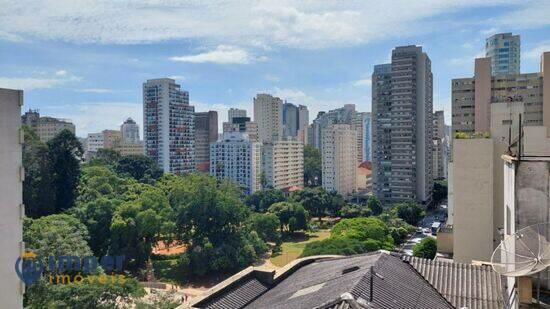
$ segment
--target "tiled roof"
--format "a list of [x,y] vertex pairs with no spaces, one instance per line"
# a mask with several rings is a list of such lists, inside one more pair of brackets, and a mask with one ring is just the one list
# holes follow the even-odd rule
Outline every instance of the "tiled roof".
[[[349,294],[359,303],[367,304],[370,294],[370,267],[374,266],[375,273],[382,277],[374,276],[374,288],[372,308],[454,308],[438,292],[409,265],[402,262],[399,258],[383,253],[372,254],[318,261],[302,267],[252,302],[246,308],[298,309],[307,308],[334,308],[326,305],[332,303],[342,295]],[[350,305],[350,302],[339,304],[345,308]]]
[[219,309],[235,309],[242,308],[251,301],[263,293],[268,290],[268,286],[253,276],[250,276],[237,285],[233,285],[224,290],[219,294],[209,299],[202,303],[200,308]]
[[457,308],[461,308],[466,307],[470,309],[477,309],[481,308],[494,309],[504,308],[503,287],[502,279],[500,275],[492,270],[490,266],[481,266],[436,260],[431,260],[407,256],[403,256],[403,260],[408,262],[433,286],[451,303]]

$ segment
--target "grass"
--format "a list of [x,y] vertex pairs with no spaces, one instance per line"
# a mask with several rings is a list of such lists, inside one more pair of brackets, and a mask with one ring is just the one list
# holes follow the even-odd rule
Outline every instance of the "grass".
[[318,230],[320,231],[305,233],[297,233],[285,239],[281,245],[281,254],[274,256],[270,259],[271,263],[276,266],[281,267],[300,257],[303,251],[306,244],[310,242],[326,239],[330,236],[330,230]]

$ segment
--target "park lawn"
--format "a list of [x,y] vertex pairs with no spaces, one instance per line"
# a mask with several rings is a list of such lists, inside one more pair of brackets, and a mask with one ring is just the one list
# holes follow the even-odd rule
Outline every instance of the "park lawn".
[[281,267],[300,257],[303,251],[306,244],[310,242],[326,239],[330,236],[330,230],[320,230],[315,232],[309,232],[304,235],[290,239],[284,241],[281,246],[281,254],[273,257],[269,260],[276,266]]

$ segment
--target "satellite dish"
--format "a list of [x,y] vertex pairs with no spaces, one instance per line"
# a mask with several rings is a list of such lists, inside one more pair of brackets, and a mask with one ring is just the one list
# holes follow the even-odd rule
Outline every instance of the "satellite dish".
[[523,228],[513,234],[506,237],[494,251],[491,260],[492,267],[498,273],[502,275],[511,277],[528,276],[542,271],[550,266],[550,223],[540,223]]

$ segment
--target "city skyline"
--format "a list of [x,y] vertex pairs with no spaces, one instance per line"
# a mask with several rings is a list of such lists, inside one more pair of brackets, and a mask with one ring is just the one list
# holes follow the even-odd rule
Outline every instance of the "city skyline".
[[[351,4],[342,8],[329,3],[315,5],[289,2],[286,10],[261,2],[255,6],[257,17],[239,11],[239,5],[230,3],[226,19],[215,21],[221,4],[209,6],[175,4],[171,7],[126,5],[126,14],[118,4],[96,4],[93,10],[83,10],[77,6],[45,3],[43,11],[8,2],[6,13],[16,9],[19,14],[1,15],[0,49],[11,56],[0,59],[3,71],[0,77],[1,87],[25,89],[26,108],[39,109],[43,115],[71,119],[76,126],[78,136],[107,129],[116,129],[125,118],[131,117],[143,128],[141,113],[141,82],[152,78],[173,77],[190,95],[190,104],[196,107],[196,112],[218,111],[220,129],[230,107],[243,108],[252,116],[252,98],[258,93],[268,93],[293,103],[307,106],[312,120],[318,111],[338,108],[348,103],[355,104],[359,112],[371,111],[371,95],[370,78],[375,64],[388,62],[392,47],[412,44],[421,45],[432,59],[434,76],[434,110],[444,110],[448,124],[450,116],[451,79],[457,76],[466,76],[472,72],[474,58],[484,55],[486,38],[496,33],[511,32],[521,36],[521,72],[538,71],[540,51],[550,46],[547,16],[550,12],[550,5],[540,1],[491,3],[473,1],[456,4],[442,2],[434,3]],[[153,24],[129,19],[127,12],[159,17],[167,24]],[[201,13],[190,19],[203,27],[200,31],[189,31],[190,25],[173,18],[178,14],[185,16],[189,12]],[[104,28],[91,25],[90,20],[102,26],[108,16],[121,15],[115,26]],[[286,16],[293,19],[289,29],[280,26]],[[38,23],[49,25],[50,33],[44,34]],[[240,35],[238,30],[244,21],[248,30]],[[371,16],[371,11],[379,12],[379,16]],[[459,17],[461,22],[447,22]],[[72,20],[62,16],[76,16]]]

